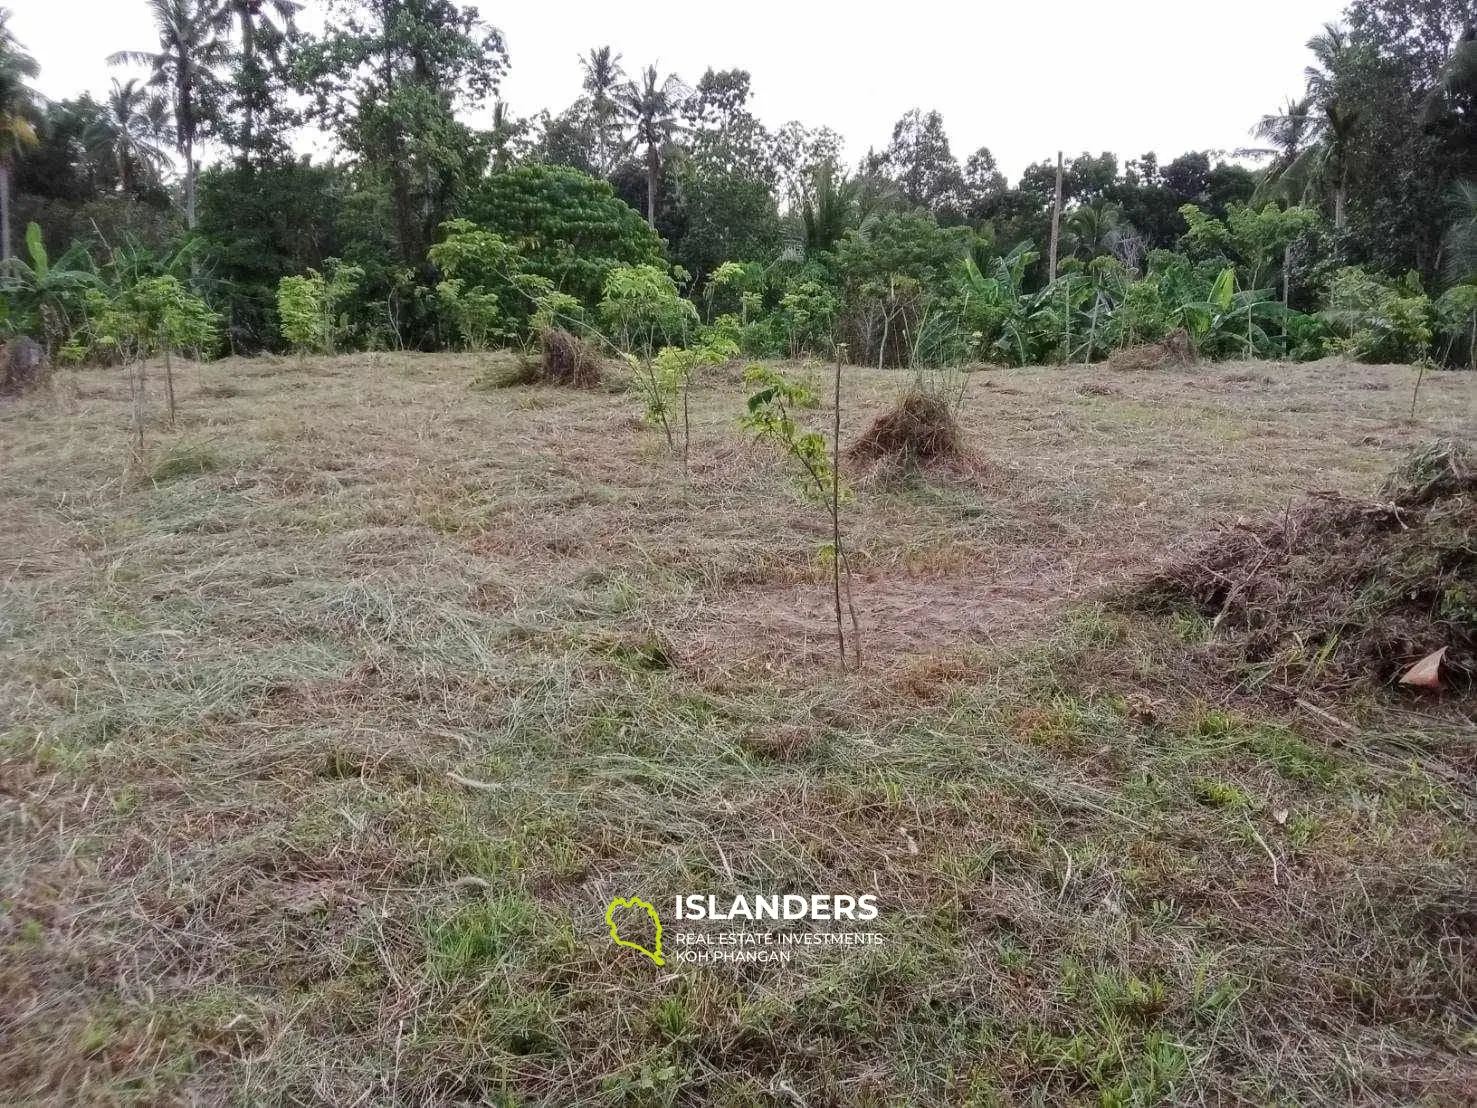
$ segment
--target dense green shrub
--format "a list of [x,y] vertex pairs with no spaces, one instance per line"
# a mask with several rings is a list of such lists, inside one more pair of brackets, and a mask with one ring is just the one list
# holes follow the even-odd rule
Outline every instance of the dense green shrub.
[[1328,290],[1327,307],[1320,315],[1337,336],[1336,347],[1353,358],[1370,362],[1409,362],[1426,355],[1433,338],[1434,311],[1431,302],[1422,289],[1419,276],[1412,272],[1399,282],[1374,276],[1358,266],[1349,266],[1334,272]]
[[591,309],[602,299],[608,274],[619,266],[664,265],[662,242],[635,211],[617,197],[609,185],[572,168],[533,163],[491,174],[469,199],[465,216],[506,241],[524,260],[524,271],[547,279],[553,288],[576,297]]
[[226,319],[227,338],[233,350],[243,353],[279,348],[281,329],[277,315],[277,292],[281,278],[314,269],[323,270],[327,257],[344,257],[339,221],[349,184],[346,173],[334,166],[293,161],[267,166],[213,168],[202,173],[199,184],[199,237],[204,245],[201,257],[211,274],[210,298]]
[[287,276],[281,279],[278,290],[278,313],[283,337],[300,353],[333,353],[350,332],[350,322],[340,308],[355,293],[364,276],[362,268],[339,263],[336,259],[329,259],[330,274],[327,278],[311,268],[306,275]]
[[1460,284],[1448,289],[1435,304],[1435,311],[1440,333],[1443,337],[1443,355],[1450,362],[1457,364],[1465,363],[1472,371],[1477,371],[1477,284]]

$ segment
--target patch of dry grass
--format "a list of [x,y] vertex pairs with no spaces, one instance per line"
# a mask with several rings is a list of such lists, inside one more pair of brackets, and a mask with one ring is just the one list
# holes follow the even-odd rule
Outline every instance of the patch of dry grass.
[[[1427,377],[1417,422],[1405,420],[1414,371],[1397,367],[1206,366],[1182,371],[994,370],[973,375],[960,419],[978,470],[869,483],[848,510],[869,662],[856,676],[831,669],[822,520],[779,459],[742,439],[740,389],[716,379],[693,390],[693,466],[686,482],[628,395],[600,390],[468,390],[487,357],[371,356],[226,362],[180,369],[178,430],[152,425],[143,465],[131,459],[126,381],[112,373],[62,374],[51,390],[0,404],[6,526],[0,536],[0,1099],[27,1102],[943,1103],[1470,1099],[1477,1088],[1472,1039],[1471,784],[1440,754],[1474,726],[1458,713],[1372,698],[1270,703],[1185,668],[1205,622],[1112,613],[1093,598],[1233,517],[1276,509],[1308,490],[1367,492],[1410,444],[1474,426],[1477,380],[1454,373]],[[882,949],[808,952],[789,965],[654,966],[607,942],[602,911],[612,896],[853,889],[879,895]],[[843,436],[849,442],[897,397],[901,375],[850,370]]]

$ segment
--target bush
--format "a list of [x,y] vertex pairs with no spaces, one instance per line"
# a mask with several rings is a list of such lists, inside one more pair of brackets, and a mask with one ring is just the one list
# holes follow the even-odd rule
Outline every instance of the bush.
[[1337,348],[1355,359],[1368,362],[1411,362],[1426,355],[1433,337],[1433,307],[1421,288],[1419,276],[1411,272],[1399,283],[1369,274],[1360,266],[1349,266],[1336,271],[1331,278],[1326,309],[1319,316],[1337,336]]
[[1436,302],[1435,309],[1440,331],[1444,339],[1444,356],[1449,362],[1458,363],[1464,360],[1473,371],[1477,371],[1477,284],[1461,284],[1451,288]]
[[339,264],[335,259],[329,259],[333,274],[328,279],[312,269],[304,276],[282,277],[278,289],[278,313],[282,335],[300,353],[332,353],[349,331],[349,321],[336,309],[356,291],[364,275],[360,267]]
[[610,185],[566,166],[528,164],[491,175],[468,201],[467,216],[485,229],[518,247],[524,272],[545,278],[550,285],[593,308],[603,296],[608,275],[618,267],[665,264],[661,240],[635,211],[616,196]]

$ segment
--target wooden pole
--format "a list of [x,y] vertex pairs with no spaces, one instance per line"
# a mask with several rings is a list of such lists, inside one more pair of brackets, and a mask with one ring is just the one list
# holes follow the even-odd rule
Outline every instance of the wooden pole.
[[1056,278],[1058,259],[1060,219],[1063,199],[1063,156],[1061,151],[1058,152],[1055,182],[1055,189],[1051,225],[1049,261],[1049,283],[1054,282]]

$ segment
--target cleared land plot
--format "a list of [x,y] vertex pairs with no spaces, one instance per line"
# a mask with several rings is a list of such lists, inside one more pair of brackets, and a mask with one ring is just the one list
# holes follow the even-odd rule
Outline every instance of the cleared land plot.
[[[386,355],[212,363],[180,370],[178,426],[151,426],[147,464],[130,468],[128,386],[120,373],[63,374],[52,392],[0,404],[0,819],[0,1100],[855,1104],[1201,1100],[1477,1098],[1470,705],[1377,697],[1304,698],[1219,680],[1189,662],[1206,624],[1128,614],[1101,602],[1105,590],[1184,550],[1216,523],[1278,509],[1310,489],[1369,493],[1412,443],[1477,431],[1477,377],[1429,375],[1412,423],[1409,367],[1223,365],[1156,372],[1032,369],[973,374],[963,417],[977,464],[952,476],[854,475],[849,520],[868,663],[859,676],[834,671],[827,575],[815,557],[828,525],[780,460],[739,433],[743,388],[725,371],[694,392],[691,480],[619,390],[468,389],[487,358]],[[787,965],[655,965],[608,942],[602,913],[611,897],[791,890],[877,893],[881,948],[807,950]],[[853,438],[902,386],[899,374],[850,371],[845,437]]]

